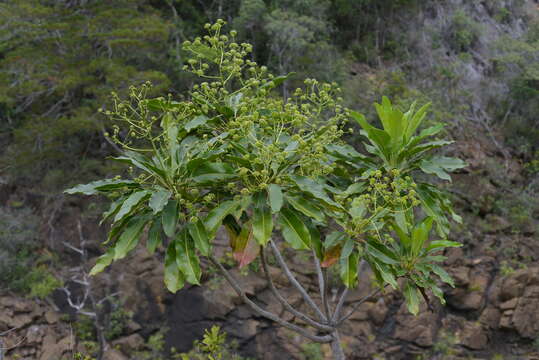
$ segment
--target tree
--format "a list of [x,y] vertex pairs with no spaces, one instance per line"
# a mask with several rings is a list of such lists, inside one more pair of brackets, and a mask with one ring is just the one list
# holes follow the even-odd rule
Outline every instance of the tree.
[[97,116],[97,108],[108,101],[110,92],[114,90],[123,94],[132,82],[150,80],[156,85],[155,90],[161,93],[167,90],[170,84],[162,66],[170,27],[146,1],[129,1],[121,0],[113,2],[87,1],[52,1],[22,0],[0,4],[0,13],[2,44],[0,48],[0,110],[1,132],[7,134],[8,145],[1,159],[3,168],[7,167],[10,176],[20,182],[24,180],[64,186],[63,179],[76,177],[79,173],[92,174],[100,171],[100,164],[93,159],[102,158],[106,142],[99,134],[102,125]]
[[[164,248],[165,284],[172,293],[182,288],[185,282],[200,285],[201,273],[200,257],[207,257],[245,302],[257,313],[315,342],[331,343],[335,359],[345,359],[339,340],[339,327],[361,304],[387,287],[402,288],[410,311],[417,314],[421,297],[428,301],[427,290],[443,301],[443,294],[434,275],[452,285],[451,277],[436,263],[445,258],[435,253],[460,244],[446,239],[449,229],[448,215],[459,222],[446,195],[431,183],[414,181],[416,174],[434,174],[444,180],[451,180],[447,172],[463,167],[464,163],[457,159],[432,155],[431,151],[451,142],[429,139],[441,131],[443,126],[433,126],[415,134],[426,114],[428,106],[402,113],[386,98],[376,106],[383,130],[370,125],[362,115],[341,107],[338,86],[309,79],[287,99],[271,91],[287,79],[286,75],[276,76],[247,58],[252,46],[234,42],[236,33],[222,34],[223,20],[207,26],[209,35],[184,44],[184,50],[193,54],[185,68],[202,79],[189,93],[189,100],[177,101],[170,97],[148,98],[149,85],[133,88],[128,100],[114,99],[115,107],[105,112],[114,123],[108,136],[125,151],[115,160],[131,165],[128,177],[101,180],[66,190],[69,194],[106,194],[113,202],[102,220],[112,220],[107,252],[99,258],[91,273],[96,275],[114,261],[124,258],[139,243],[145,228],[149,228],[146,245],[153,254],[160,245]],[[304,325],[285,321],[248,298],[237,280],[212,252],[212,241],[221,225],[227,229],[235,259],[242,268],[259,256],[270,287],[278,301]],[[291,271],[273,234],[277,231],[284,237],[285,244],[297,251],[310,253],[319,279],[320,302],[307,292]],[[267,268],[267,251],[272,252],[284,274],[310,307],[313,313],[301,312],[289,304],[274,285]],[[349,289],[357,284],[359,263],[368,263],[375,275],[379,288],[358,302],[343,316],[343,306]],[[361,154],[341,139],[347,119],[353,119],[361,126],[366,154]],[[336,304],[331,304],[327,292],[327,268],[337,266],[345,288]],[[434,223],[441,240],[427,241]]]

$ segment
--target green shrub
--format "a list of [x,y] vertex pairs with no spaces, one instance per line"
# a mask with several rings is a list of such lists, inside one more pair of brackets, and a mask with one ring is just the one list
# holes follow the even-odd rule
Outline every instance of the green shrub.
[[481,31],[479,24],[469,17],[464,10],[457,10],[454,14],[452,18],[449,30],[449,42],[454,51],[459,53],[464,52],[472,48],[474,44],[478,41]]

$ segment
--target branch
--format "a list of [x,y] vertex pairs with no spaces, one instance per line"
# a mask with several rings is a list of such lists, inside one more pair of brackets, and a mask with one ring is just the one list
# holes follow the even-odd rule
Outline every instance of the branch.
[[272,250],[276,257],[283,271],[292,285],[294,285],[300,293],[304,299],[314,310],[319,320],[323,321],[327,321],[326,317],[322,313],[318,306],[317,306],[313,300],[302,286],[296,279],[286,264],[279,250],[273,240],[270,240],[269,242],[272,248]]
[[[357,301],[355,306],[354,306],[350,312],[349,312],[338,321],[336,325],[338,326],[339,325],[353,315],[354,312],[358,309],[361,304],[380,293],[383,289],[376,289],[369,294],[363,298]],[[385,288],[386,287],[382,288],[385,289]]]
[[[338,303],[335,309],[335,311],[331,319],[332,323],[336,323],[339,317],[343,307],[344,303],[349,292],[349,288],[347,286],[343,291],[340,298]],[[363,268],[366,263],[364,259],[362,259],[359,264],[358,267],[358,280],[363,270]]]
[[216,266],[243,301],[253,310],[262,316],[275,322],[282,326],[294,331],[310,340],[320,343],[330,343],[333,339],[331,335],[319,336],[311,334],[304,329],[298,326],[288,322],[280,318],[276,315],[259,307],[259,306],[248,298],[237,282],[218,260],[211,254],[208,259]]
[[329,305],[327,295],[327,287],[326,289],[327,281],[327,273],[323,272],[318,258],[313,248],[312,252],[318,277],[319,289],[322,303],[323,303],[324,309],[326,316],[329,321],[330,316]]
[[261,260],[265,276],[267,280],[271,290],[274,295],[285,308],[287,310],[292,314],[310,325],[320,330],[325,331],[331,332],[335,329],[330,326],[322,324],[312,319],[305,314],[302,313],[293,308],[287,301],[278,291],[275,286],[271,276],[268,270],[266,258],[264,248],[261,248]]

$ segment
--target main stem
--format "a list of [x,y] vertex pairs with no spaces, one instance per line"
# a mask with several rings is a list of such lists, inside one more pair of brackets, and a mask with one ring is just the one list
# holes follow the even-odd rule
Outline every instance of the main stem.
[[332,334],[333,338],[331,342],[331,348],[334,360],[344,360],[346,359],[344,353],[340,340],[339,334],[337,329],[336,328]]

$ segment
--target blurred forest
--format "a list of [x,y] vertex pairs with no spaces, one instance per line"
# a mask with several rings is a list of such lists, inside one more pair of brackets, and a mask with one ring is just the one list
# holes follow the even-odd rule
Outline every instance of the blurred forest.
[[[62,298],[78,262],[98,255],[105,231],[97,225],[100,204],[74,202],[60,194],[65,187],[122,172],[122,168],[105,160],[117,151],[103,134],[111,126],[97,110],[110,108],[112,90],[124,97],[130,87],[150,80],[154,96],[170,94],[179,99],[193,84],[193,77],[181,70],[185,59],[181,43],[202,33],[204,24],[221,18],[238,31],[238,39],[253,44],[253,60],[279,75],[295,72],[281,87],[284,95],[309,78],[340,83],[347,106],[374,118],[373,102],[385,95],[404,109],[417,100],[420,105],[433,102],[428,123],[445,123],[445,136],[457,141],[451,151],[471,164],[449,187],[465,223],[453,236],[466,246],[451,265],[463,290],[445,295],[455,298],[438,318],[423,321],[439,323],[426,344],[400,335],[382,319],[374,327],[388,332],[369,331],[371,335],[405,347],[402,355],[385,354],[383,358],[412,359],[403,354],[427,354],[424,359],[475,356],[479,359],[509,356],[519,350],[539,353],[539,293],[496,297],[491,292],[519,274],[517,284],[539,284],[539,276],[531,278],[539,256],[539,3],[535,0],[35,0],[0,0],[0,313],[8,314],[14,300],[36,302],[72,316]],[[132,359],[160,359],[161,353],[175,342],[156,330],[167,316],[137,314],[138,304],[125,305],[125,297],[116,297],[106,308],[107,342],[138,333],[144,343],[138,353],[122,350]],[[487,340],[481,346],[451,337],[452,327],[466,330],[481,323],[481,335]],[[526,312],[533,323],[520,327],[513,314],[518,314],[518,306],[499,308],[503,302],[528,296]],[[85,342],[98,343],[93,327],[97,325],[83,316],[76,323],[76,335]],[[239,352],[256,358],[257,351],[242,333],[231,336],[240,340]],[[300,345],[297,358],[322,359],[318,349]],[[487,280],[475,281],[477,258],[488,262]],[[135,330],[127,324],[137,317],[152,323],[153,328]],[[481,322],[487,309],[499,312],[495,326]],[[461,302],[474,291],[482,292],[478,305]],[[0,335],[14,324],[0,315]],[[359,360],[385,353],[385,348],[376,347]],[[21,329],[40,322],[41,315],[19,324]],[[84,238],[89,250],[80,256],[68,247],[82,248]],[[27,359],[49,359],[29,350]],[[198,328],[187,339],[189,343],[202,334]],[[501,339],[508,346],[487,347]],[[166,300],[163,307],[175,305],[175,300]],[[465,322],[457,326],[451,315]],[[101,289],[111,284],[95,284]],[[15,310],[8,318],[17,319]],[[504,316],[512,319],[503,325]]]

